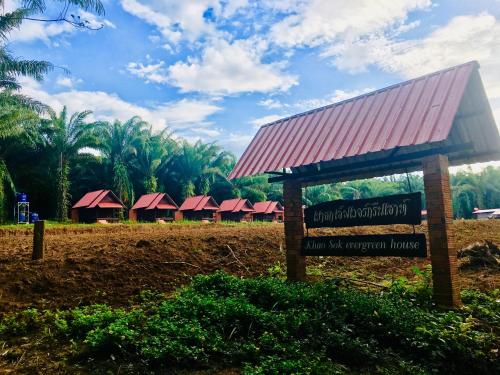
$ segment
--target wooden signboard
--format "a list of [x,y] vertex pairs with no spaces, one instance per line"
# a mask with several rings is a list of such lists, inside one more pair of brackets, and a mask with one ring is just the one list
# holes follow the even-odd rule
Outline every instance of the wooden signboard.
[[415,225],[421,223],[421,192],[395,195],[389,196],[365,199],[351,200],[338,200],[322,203],[306,208],[304,212],[304,220],[307,228],[364,226],[370,225],[409,224]]
[[305,237],[302,242],[301,255],[304,256],[387,256],[410,257],[427,257],[425,234],[384,234],[382,235],[366,235],[344,236],[333,236]]

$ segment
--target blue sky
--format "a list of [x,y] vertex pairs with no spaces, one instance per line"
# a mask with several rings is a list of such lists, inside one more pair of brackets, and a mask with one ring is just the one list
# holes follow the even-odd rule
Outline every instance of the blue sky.
[[[82,31],[65,24],[48,24],[25,21],[20,31],[12,33],[9,48],[15,55],[31,59],[45,59],[70,70],[69,75],[58,67],[41,83],[23,78],[24,92],[58,109],[65,104],[72,111],[93,110],[95,119],[126,119],[138,114],[159,130],[167,126],[178,136],[191,140],[216,141],[239,156],[262,123],[347,98],[436,70],[475,59],[481,63],[481,74],[497,120],[500,124],[500,2],[496,0],[433,1],[429,0],[191,0],[105,0],[106,15],[101,18],[84,12],[77,13],[93,25],[105,25],[99,31]],[[16,6],[15,0],[6,0],[6,11]]]

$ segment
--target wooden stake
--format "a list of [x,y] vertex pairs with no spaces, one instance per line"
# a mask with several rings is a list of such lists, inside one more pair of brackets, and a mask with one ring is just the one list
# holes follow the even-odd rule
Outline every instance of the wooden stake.
[[44,243],[45,225],[45,221],[43,220],[39,220],[34,223],[34,228],[33,247],[32,260],[34,260],[43,259]]

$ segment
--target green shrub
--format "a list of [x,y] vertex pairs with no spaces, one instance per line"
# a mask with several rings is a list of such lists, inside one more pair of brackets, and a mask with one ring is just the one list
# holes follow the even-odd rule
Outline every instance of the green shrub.
[[[221,272],[206,276],[196,276],[190,286],[179,292],[175,298],[167,299],[156,293],[148,292],[140,296],[141,304],[128,310],[111,308],[103,304],[73,309],[65,313],[45,313],[42,318],[33,312],[3,320],[0,332],[25,332],[28,327],[40,327],[40,319],[79,344],[80,355],[108,357],[112,354],[128,361],[140,361],[154,367],[233,366],[243,366],[246,374],[262,374],[266,373],[325,374],[347,372],[405,373],[412,374],[439,372],[468,373],[469,368],[474,368],[475,374],[499,372],[496,350],[500,341],[491,328],[498,317],[498,309],[494,297],[474,292],[464,293],[464,299],[469,303],[460,311],[440,312],[425,301],[429,297],[419,291],[424,288],[425,282],[416,288],[400,282],[388,292],[376,293],[340,286],[334,281],[318,283],[292,283],[276,278],[240,279]],[[420,301],[415,295],[424,295]]]

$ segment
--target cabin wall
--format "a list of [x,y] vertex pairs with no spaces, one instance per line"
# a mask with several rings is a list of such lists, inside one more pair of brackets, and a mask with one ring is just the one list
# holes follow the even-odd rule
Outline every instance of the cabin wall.
[[216,214],[220,217],[220,220],[226,221],[245,222],[252,221],[252,213],[240,212],[235,213],[231,212],[221,212]]
[[215,212],[210,210],[202,210],[200,211],[183,211],[183,217],[186,221],[187,220],[199,221],[208,219],[209,220],[215,220]]
[[71,219],[73,223],[78,223],[79,221],[79,210],[77,209],[72,209],[71,212]]
[[271,214],[255,213],[257,214],[253,214],[253,220],[256,221],[267,221],[272,222],[270,221],[282,222],[283,220],[283,214],[281,213],[269,213]]
[[109,208],[81,208],[77,209],[72,209],[72,218],[78,218],[77,222],[86,223],[96,223],[98,219],[104,219],[113,221],[117,221],[119,217],[119,209]]

